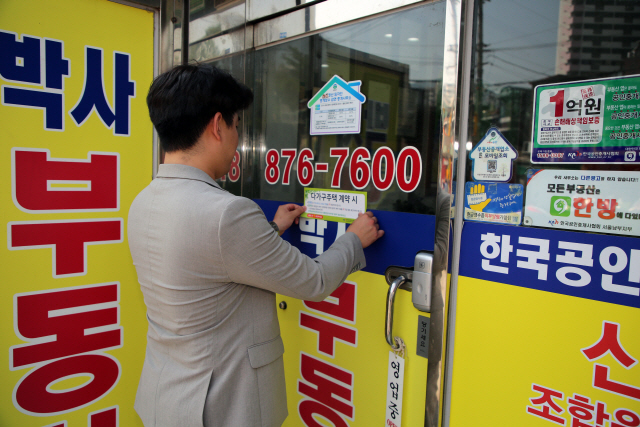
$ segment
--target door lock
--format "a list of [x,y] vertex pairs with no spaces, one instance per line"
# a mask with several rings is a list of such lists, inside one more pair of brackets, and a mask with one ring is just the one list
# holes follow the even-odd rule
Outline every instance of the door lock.
[[399,289],[410,291],[412,294],[412,302],[415,308],[424,312],[430,312],[431,308],[432,274],[433,254],[425,251],[421,251],[415,257],[413,269],[405,267],[391,266],[386,269],[385,277],[389,286],[400,276],[404,276],[405,279]]
[[432,274],[433,254],[427,252],[421,251],[416,256],[414,263],[414,268],[412,282],[412,302],[415,308],[421,311],[427,312],[431,312],[432,280]]

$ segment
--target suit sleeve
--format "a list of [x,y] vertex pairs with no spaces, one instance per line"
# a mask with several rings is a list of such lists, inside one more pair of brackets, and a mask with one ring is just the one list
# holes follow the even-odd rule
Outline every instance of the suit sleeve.
[[320,301],[324,299],[340,285],[350,273],[365,267],[365,258],[360,240],[354,233],[348,232],[336,240],[330,248],[314,259],[309,258],[278,235],[267,221],[262,211],[253,201],[243,198],[235,198],[227,205],[220,219],[219,234],[220,251],[229,278],[234,282],[269,290],[280,294],[305,300]]

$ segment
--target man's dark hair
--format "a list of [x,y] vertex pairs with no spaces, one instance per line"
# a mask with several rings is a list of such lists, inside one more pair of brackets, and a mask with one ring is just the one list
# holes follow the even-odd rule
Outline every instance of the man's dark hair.
[[209,65],[182,65],[160,75],[152,83],[147,98],[147,103],[151,120],[159,135],[162,148],[167,152],[179,150],[187,150],[194,146],[215,114],[220,112],[227,126],[232,126],[234,114],[248,107],[253,99],[252,91],[246,86],[238,81],[228,73]]

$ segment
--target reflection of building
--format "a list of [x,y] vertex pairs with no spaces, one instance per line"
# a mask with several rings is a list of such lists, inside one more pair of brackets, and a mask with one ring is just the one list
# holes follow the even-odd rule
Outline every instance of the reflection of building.
[[640,2],[628,0],[617,0],[605,1],[571,0],[560,0],[559,22],[558,29],[558,45],[556,57],[556,74],[587,78],[602,75],[620,73],[629,54],[640,40]]
[[507,86],[502,88],[499,94],[499,104],[500,108],[499,121],[499,130],[515,148],[520,153],[528,151],[531,132],[531,115],[532,93],[530,89],[511,86]]

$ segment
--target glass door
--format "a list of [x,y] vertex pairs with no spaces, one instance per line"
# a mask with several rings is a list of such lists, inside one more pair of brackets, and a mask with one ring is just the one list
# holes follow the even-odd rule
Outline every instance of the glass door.
[[[305,188],[366,192],[368,209],[375,213],[386,236],[365,250],[367,265],[362,271],[350,275],[344,284],[323,302],[315,303],[279,296],[279,318],[283,340],[289,414],[286,426],[357,426],[382,425],[391,409],[391,424],[411,426],[424,425],[428,370],[435,369],[438,382],[443,330],[430,331],[430,313],[415,308],[408,283],[397,292],[392,336],[400,336],[406,344],[402,408],[394,408],[387,399],[390,349],[385,337],[385,308],[389,286],[384,274],[393,265],[412,271],[420,251],[433,252],[436,233],[436,214],[444,205],[447,216],[442,224],[446,243],[449,227],[448,194],[438,197],[442,176],[451,173],[452,165],[443,163],[440,151],[442,122],[441,118],[445,43],[445,2],[435,2],[256,50],[247,58],[248,82],[253,82],[255,102],[247,116],[250,145],[244,172],[243,194],[256,200],[269,219],[281,203],[302,203]],[[360,108],[360,129],[358,133],[312,134],[309,103],[335,75],[367,98]],[[310,257],[323,253],[346,229],[347,223],[305,218],[282,236]],[[436,294],[432,305],[442,311],[444,295]],[[428,360],[430,344],[439,356]],[[438,384],[434,393],[439,395],[441,388]],[[433,409],[437,421],[437,403]]]

